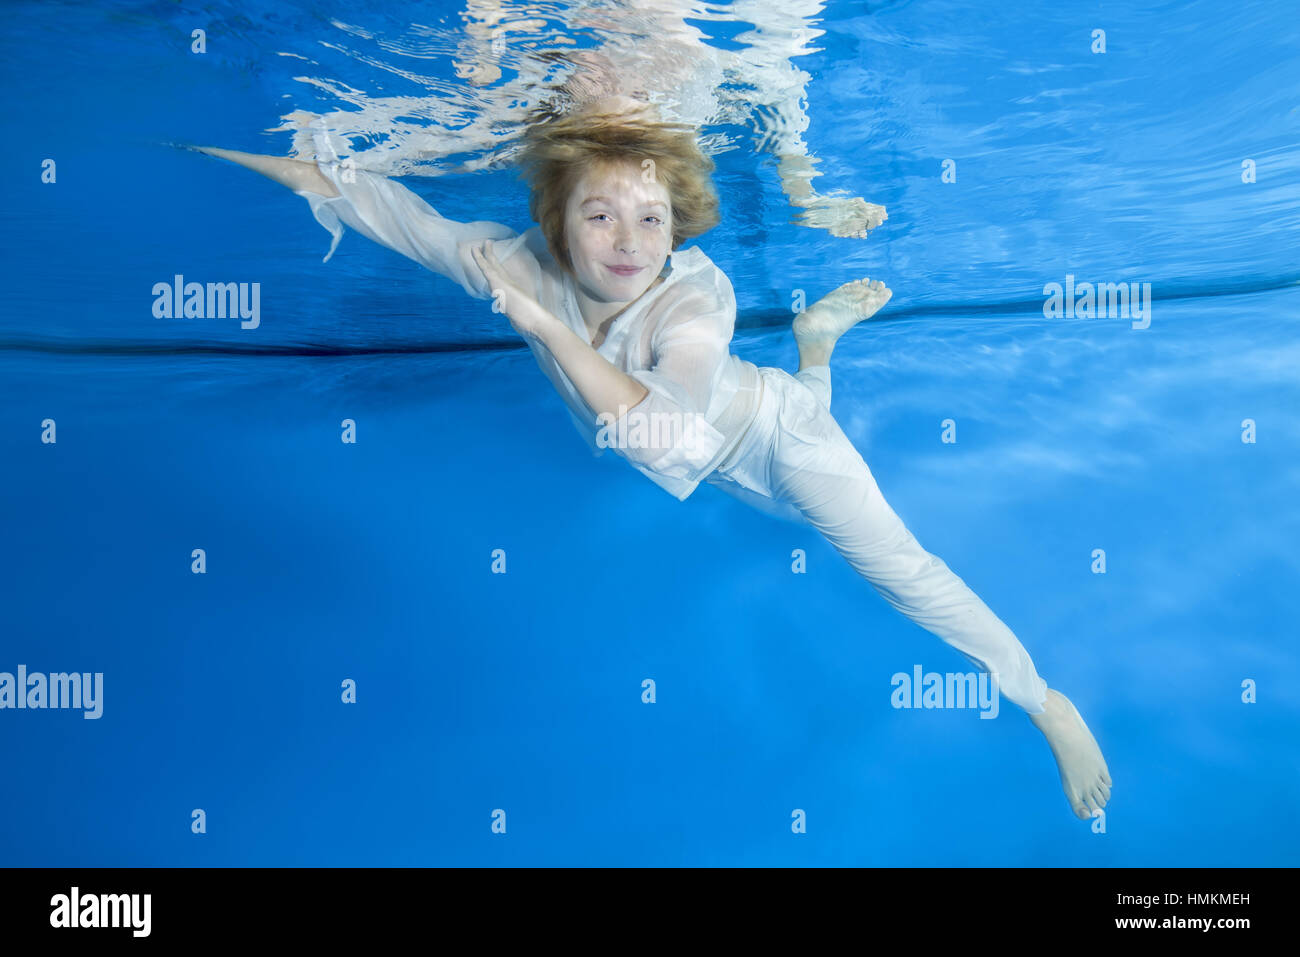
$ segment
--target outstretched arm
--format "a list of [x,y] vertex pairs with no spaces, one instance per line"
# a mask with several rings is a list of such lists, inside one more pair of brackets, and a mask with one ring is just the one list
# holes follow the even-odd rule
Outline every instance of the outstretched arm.
[[329,198],[340,196],[339,191],[320,171],[315,163],[301,160],[235,151],[212,147],[196,147],[197,151],[242,165],[298,192],[307,191]]
[[323,166],[315,162],[198,146],[197,151],[242,165],[292,189],[308,201],[316,218],[334,237],[327,259],[331,256],[342,234],[342,223],[457,283],[474,299],[490,298],[487,281],[469,253],[468,244],[485,239],[520,239],[500,251],[508,273],[525,288],[534,289],[539,277],[536,258],[522,250],[522,237],[505,225],[487,221],[464,223],[445,218],[419,196],[397,182],[364,170],[346,169],[341,173],[337,164]]

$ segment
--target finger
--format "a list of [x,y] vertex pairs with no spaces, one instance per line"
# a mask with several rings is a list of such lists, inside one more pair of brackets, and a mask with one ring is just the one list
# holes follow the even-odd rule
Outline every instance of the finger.
[[486,271],[493,269],[494,263],[489,254],[480,243],[471,246],[471,250],[475,261],[480,267]]

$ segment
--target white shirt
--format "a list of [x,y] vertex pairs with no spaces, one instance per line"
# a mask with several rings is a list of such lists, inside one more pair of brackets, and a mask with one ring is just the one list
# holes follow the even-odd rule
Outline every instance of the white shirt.
[[[756,414],[760,385],[756,366],[729,353],[737,311],[730,279],[696,246],[671,253],[663,281],[640,296],[615,319],[597,352],[648,389],[647,397],[612,421],[601,422],[544,344],[525,337],[537,363],[567,404],[571,419],[597,456],[610,446],[650,479],[680,500],[688,497],[701,481],[726,461]],[[459,284],[473,299],[492,299],[487,279],[472,258],[468,244],[494,238],[499,262],[522,256],[535,298],[586,342],[592,341],[580,312],[573,280],[551,258],[539,226],[520,234],[504,225],[485,221],[462,223],[448,220],[402,184],[366,171],[348,170],[354,181],[344,183],[338,163],[317,162],[341,194],[333,199],[301,190],[318,222],[334,235],[326,262],[341,239],[343,223]]]

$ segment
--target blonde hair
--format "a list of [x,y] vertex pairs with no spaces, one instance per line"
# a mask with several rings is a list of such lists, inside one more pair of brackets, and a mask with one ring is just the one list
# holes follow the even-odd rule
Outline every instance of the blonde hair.
[[691,126],[661,121],[651,108],[617,112],[589,108],[535,122],[525,132],[517,160],[530,190],[529,214],[538,223],[553,258],[567,272],[573,275],[573,265],[565,239],[565,209],[573,190],[589,171],[631,161],[643,171],[649,159],[655,180],[665,187],[671,203],[672,251],[685,241],[705,233],[719,223],[719,201],[711,176],[716,164],[700,151]]

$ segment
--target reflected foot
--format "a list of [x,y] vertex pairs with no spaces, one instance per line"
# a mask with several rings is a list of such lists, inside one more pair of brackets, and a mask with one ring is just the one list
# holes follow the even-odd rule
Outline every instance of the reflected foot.
[[888,218],[885,207],[867,202],[859,197],[821,196],[803,209],[794,221],[801,225],[826,229],[836,237],[865,238],[869,231],[880,225]]

